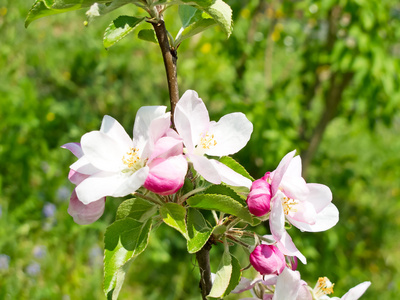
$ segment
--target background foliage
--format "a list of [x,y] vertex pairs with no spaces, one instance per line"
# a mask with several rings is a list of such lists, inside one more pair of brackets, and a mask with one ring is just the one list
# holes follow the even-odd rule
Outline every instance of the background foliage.
[[[400,287],[400,221],[399,186],[400,170],[399,65],[400,5],[394,0],[265,1],[261,0],[227,0],[234,10],[234,29],[230,40],[217,26],[181,44],[179,50],[178,73],[181,93],[187,89],[195,89],[206,103],[214,120],[232,111],[244,111],[255,126],[251,142],[236,157],[256,178],[273,169],[285,153],[296,148],[301,153],[309,182],[319,182],[330,186],[341,215],[338,225],[325,233],[309,234],[291,231],[296,244],[308,259],[308,265],[299,267],[303,278],[312,285],[319,276],[327,276],[335,283],[335,295],[340,296],[359,282],[371,280],[373,284],[362,299],[394,299]],[[66,142],[78,142],[82,133],[98,129],[104,113],[113,116],[130,132],[137,109],[143,105],[167,104],[168,94],[162,61],[157,45],[139,40],[133,35],[106,51],[101,42],[103,31],[119,11],[95,21],[85,28],[84,10],[38,20],[24,29],[24,19],[32,3],[20,0],[0,0],[0,295],[0,299],[102,299],[102,273],[103,237],[106,227],[115,217],[116,208],[122,200],[107,201],[106,213],[97,223],[87,226],[77,226],[66,212],[72,185],[67,181],[68,167],[74,159],[70,153],[59,148]],[[197,270],[194,257],[187,254],[185,242],[179,233],[162,225],[152,236],[147,252],[134,263],[120,295],[121,299],[200,299]],[[176,34],[179,26],[171,11],[166,20],[167,28]],[[242,265],[247,265],[245,254],[237,253]],[[128,6],[128,14],[137,12],[133,6]],[[211,252],[222,252],[222,247],[215,246]],[[245,277],[253,276],[246,270]]]

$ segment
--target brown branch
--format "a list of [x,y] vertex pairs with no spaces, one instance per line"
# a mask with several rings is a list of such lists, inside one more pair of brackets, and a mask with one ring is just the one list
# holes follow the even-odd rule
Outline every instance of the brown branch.
[[160,20],[156,23],[152,23],[157,37],[162,54],[163,59],[167,77],[171,109],[171,117],[172,127],[175,128],[174,122],[174,118],[173,118],[176,105],[179,100],[179,93],[177,79],[177,50],[170,46],[168,38],[168,34],[163,20]]
[[207,242],[201,250],[196,253],[196,258],[198,262],[200,271],[201,278],[200,281],[200,286],[203,300],[207,300],[207,296],[210,292],[212,287],[211,272],[210,265],[209,252],[211,248],[211,243]]

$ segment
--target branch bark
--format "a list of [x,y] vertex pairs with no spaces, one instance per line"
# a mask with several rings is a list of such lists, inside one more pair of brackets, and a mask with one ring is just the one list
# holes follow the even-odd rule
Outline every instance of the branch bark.
[[152,23],[154,29],[157,37],[162,54],[163,59],[167,77],[169,93],[170,98],[171,114],[171,119],[172,127],[175,128],[174,121],[174,113],[176,105],[179,100],[179,94],[177,78],[177,53],[176,49],[172,48],[169,43],[167,31],[163,20],[160,20],[156,23]]
[[203,300],[207,300],[207,296],[210,292],[212,287],[211,272],[210,265],[209,252],[211,248],[211,245],[208,241],[201,250],[196,253],[196,258],[198,262],[200,271],[201,278],[200,281],[200,285],[202,297]]

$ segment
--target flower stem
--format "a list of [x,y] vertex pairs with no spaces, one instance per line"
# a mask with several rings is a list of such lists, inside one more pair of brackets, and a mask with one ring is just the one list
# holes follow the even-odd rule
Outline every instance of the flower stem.
[[161,19],[156,23],[150,23],[153,25],[159,44],[161,50],[165,68],[167,77],[171,109],[171,119],[172,127],[175,128],[174,122],[174,118],[173,118],[176,105],[179,99],[179,94],[177,78],[177,50],[170,46],[168,38],[168,33],[166,29],[164,21]]

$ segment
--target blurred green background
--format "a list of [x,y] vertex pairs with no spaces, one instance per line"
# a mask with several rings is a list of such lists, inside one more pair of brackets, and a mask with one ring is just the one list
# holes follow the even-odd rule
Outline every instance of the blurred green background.
[[[181,95],[186,89],[195,89],[206,103],[214,120],[229,112],[243,111],[254,124],[254,133],[248,145],[235,156],[256,178],[275,168],[283,155],[295,148],[302,154],[306,181],[326,184],[332,189],[335,203],[340,212],[340,220],[337,226],[327,232],[310,234],[291,229],[290,233],[298,247],[308,259],[308,264],[299,266],[303,279],[313,286],[319,276],[326,276],[336,283],[334,296],[340,296],[359,282],[370,280],[373,284],[362,299],[397,299],[400,286],[400,113],[399,65],[400,51],[400,4],[394,0],[323,0],[319,1],[263,0],[227,0],[234,10],[234,32],[227,41],[222,31],[215,27],[183,43],[179,49],[178,72]],[[0,0],[0,299],[105,299],[102,290],[102,242],[105,229],[114,219],[116,208],[123,199],[108,199],[104,216],[93,225],[77,226],[67,212],[68,202],[73,186],[67,180],[69,166],[75,159],[69,152],[60,148],[66,142],[78,142],[85,132],[98,129],[104,114],[116,117],[130,133],[136,112],[141,105],[168,105],[168,94],[163,64],[157,45],[137,39],[136,32],[107,51],[102,46],[102,35],[109,22],[119,14],[140,14],[132,5],[94,21],[86,29],[84,10],[37,20],[25,30],[24,20],[33,1],[21,0]],[[199,276],[194,257],[187,254],[184,238],[162,225],[151,237],[149,247],[133,264],[120,295],[120,299],[200,299],[198,287]],[[180,26],[175,10],[166,14],[167,27],[175,36]],[[212,255],[220,250],[216,245],[211,253],[214,271],[219,258]],[[238,253],[244,266],[248,262],[244,254]],[[254,276],[247,270],[243,276]]]

